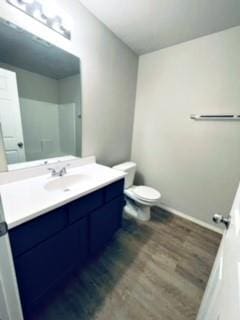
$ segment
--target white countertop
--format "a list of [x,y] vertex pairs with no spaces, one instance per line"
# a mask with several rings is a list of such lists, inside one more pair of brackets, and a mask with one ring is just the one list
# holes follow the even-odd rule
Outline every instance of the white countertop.
[[71,175],[82,174],[90,178],[69,188],[70,190],[66,192],[62,190],[46,190],[45,187],[46,183],[54,179],[60,179],[62,178],[51,177],[50,173],[44,175],[6,184],[0,185],[0,191],[5,218],[7,224],[9,229],[13,228],[21,224],[39,216],[83,196],[88,194],[124,177],[125,173],[94,163],[78,167],[69,169],[67,175]]

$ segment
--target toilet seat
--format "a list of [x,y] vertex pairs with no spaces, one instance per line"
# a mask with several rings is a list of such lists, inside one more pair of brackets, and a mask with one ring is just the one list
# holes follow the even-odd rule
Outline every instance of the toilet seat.
[[159,199],[160,199],[161,195],[158,191],[152,188],[144,186],[133,186],[129,188],[124,190],[125,195],[131,199],[143,205],[150,206],[154,205]]
[[160,193],[156,190],[150,187],[144,186],[136,186],[132,188],[132,191],[138,199],[149,202],[156,201],[161,197]]

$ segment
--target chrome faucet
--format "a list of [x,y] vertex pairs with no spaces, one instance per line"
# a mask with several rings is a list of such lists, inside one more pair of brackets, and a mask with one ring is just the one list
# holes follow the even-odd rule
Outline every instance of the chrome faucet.
[[67,174],[67,169],[66,167],[70,165],[68,163],[67,165],[63,167],[59,170],[58,170],[54,168],[48,168],[49,171],[51,171],[51,176],[53,177],[57,177],[55,176],[61,177]]

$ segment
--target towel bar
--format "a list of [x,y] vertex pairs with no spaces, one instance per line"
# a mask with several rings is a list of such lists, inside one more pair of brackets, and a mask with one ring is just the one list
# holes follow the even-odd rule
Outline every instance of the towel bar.
[[240,115],[228,114],[224,114],[220,115],[218,114],[214,115],[208,114],[210,115],[196,115],[194,114],[190,116],[190,119],[195,120],[223,120],[240,121]]

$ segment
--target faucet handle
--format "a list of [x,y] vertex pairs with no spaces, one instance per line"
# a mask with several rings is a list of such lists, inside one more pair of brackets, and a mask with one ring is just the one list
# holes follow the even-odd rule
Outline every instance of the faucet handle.
[[57,172],[55,168],[48,168],[46,169],[52,173],[52,176],[54,176],[58,173]]
[[69,168],[70,164],[66,164],[66,166],[65,164],[59,172],[59,176],[63,176],[63,175],[67,174],[67,168],[68,166]]

